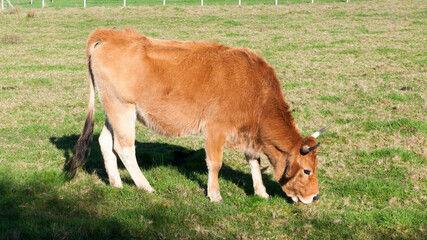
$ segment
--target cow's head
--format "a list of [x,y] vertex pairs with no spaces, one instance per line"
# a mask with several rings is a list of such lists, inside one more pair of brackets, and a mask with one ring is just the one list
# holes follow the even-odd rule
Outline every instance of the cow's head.
[[300,146],[294,152],[290,153],[286,156],[286,164],[285,169],[279,180],[279,182],[283,190],[292,200],[296,202],[300,201],[306,204],[310,203],[319,199],[319,195],[317,175],[316,168],[318,164],[317,155],[317,151],[316,149],[319,145],[315,139],[331,125],[326,127],[308,137],[304,138]]

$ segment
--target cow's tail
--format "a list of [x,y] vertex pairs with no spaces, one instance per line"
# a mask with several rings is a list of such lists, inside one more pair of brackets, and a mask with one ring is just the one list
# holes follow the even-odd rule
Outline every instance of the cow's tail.
[[89,156],[93,139],[94,120],[95,100],[95,82],[93,73],[92,68],[91,56],[94,49],[100,42],[96,42],[88,46],[87,59],[88,59],[89,81],[89,100],[86,118],[81,134],[75,146],[74,151],[75,152],[74,157],[68,160],[65,165],[65,169],[68,169],[68,177],[73,178],[76,174],[77,170],[84,165],[86,161]]

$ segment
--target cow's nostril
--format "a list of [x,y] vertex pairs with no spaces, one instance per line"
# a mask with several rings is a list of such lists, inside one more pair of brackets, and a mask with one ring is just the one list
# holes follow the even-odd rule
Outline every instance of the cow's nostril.
[[319,199],[319,195],[317,194],[313,197],[313,201],[317,201]]

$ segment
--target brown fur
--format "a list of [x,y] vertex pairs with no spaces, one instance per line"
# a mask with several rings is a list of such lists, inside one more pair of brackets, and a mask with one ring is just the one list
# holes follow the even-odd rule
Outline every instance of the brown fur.
[[[258,159],[260,155],[266,155],[274,168],[274,175],[288,196],[306,200],[318,193],[316,169],[317,164],[316,151],[303,155],[299,152],[303,145],[312,146],[318,144],[313,137],[303,138],[296,127],[289,106],[285,101],[279,82],[274,70],[264,59],[247,49],[234,48],[211,42],[192,42],[166,41],[147,38],[130,28],[123,31],[97,30],[89,36],[86,54],[92,65],[93,77],[105,110],[109,127],[114,143],[114,150],[118,152],[134,146],[134,126],[131,121],[136,117],[152,131],[171,136],[180,136],[200,133],[205,136],[207,161],[209,172],[208,195],[213,201],[221,201],[217,179],[218,172],[221,167],[223,146],[243,151],[249,160]],[[309,176],[304,175],[303,169],[309,169],[313,174]],[[78,144],[76,150],[82,152]]]

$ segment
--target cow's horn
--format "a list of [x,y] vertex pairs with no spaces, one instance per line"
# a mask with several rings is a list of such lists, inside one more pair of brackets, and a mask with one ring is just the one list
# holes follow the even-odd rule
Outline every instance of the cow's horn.
[[321,134],[327,130],[331,125],[330,123],[329,125],[316,132],[311,135],[312,137],[316,138]]
[[302,147],[300,151],[302,152],[300,153],[304,155],[307,154],[312,151],[318,147],[320,143],[315,144],[317,145],[311,147],[305,146]]

